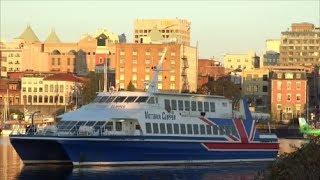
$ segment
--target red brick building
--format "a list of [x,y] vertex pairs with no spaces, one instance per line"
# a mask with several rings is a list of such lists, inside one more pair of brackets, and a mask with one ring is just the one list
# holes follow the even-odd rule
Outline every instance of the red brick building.
[[203,85],[207,83],[210,79],[212,80],[216,80],[225,75],[225,69],[221,64],[219,61],[217,61],[210,59],[199,59],[198,62],[198,81],[197,88],[199,88]]
[[282,69],[284,70],[275,70],[271,72],[271,112],[273,120],[282,121],[287,121],[301,116],[305,114],[305,111],[307,99],[307,76],[306,71],[301,69],[299,70]]
[[176,91],[180,92],[186,90],[191,91],[196,91],[197,82],[197,57],[196,48],[179,44],[129,44],[125,43],[121,44],[116,44],[115,59],[111,59],[110,69],[115,68],[116,76],[116,86],[120,89],[127,89],[130,80],[138,90],[144,90],[149,82],[150,83],[154,74],[153,68],[157,66],[164,50],[167,46],[167,51],[165,57],[166,59],[163,64],[162,68],[164,71],[160,72],[158,78],[158,89],[165,91]]

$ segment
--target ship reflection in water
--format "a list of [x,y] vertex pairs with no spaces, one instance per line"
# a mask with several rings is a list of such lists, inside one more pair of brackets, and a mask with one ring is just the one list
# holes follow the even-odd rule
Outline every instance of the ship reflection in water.
[[[206,165],[191,166],[187,165],[175,166],[141,166],[119,167],[104,167],[100,166],[96,167],[88,167],[74,168],[71,166],[45,166],[41,165],[37,166],[23,166],[22,162],[11,145],[8,137],[0,137],[0,180],[15,179],[43,179],[47,180],[54,179],[128,179],[135,179],[144,180],[155,179],[160,180],[164,179],[168,180],[173,179],[200,179],[204,180],[215,179],[229,179],[227,180],[253,179],[257,172],[264,169],[268,166],[268,163],[222,163]],[[299,147],[303,141],[298,139],[290,140],[292,139],[279,139],[280,145],[280,153],[294,151],[294,146]]]

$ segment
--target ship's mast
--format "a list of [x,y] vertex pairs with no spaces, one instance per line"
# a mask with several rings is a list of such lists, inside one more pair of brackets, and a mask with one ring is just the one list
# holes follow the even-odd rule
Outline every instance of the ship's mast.
[[108,79],[107,75],[108,77],[107,70],[107,61],[105,61],[104,68],[104,82],[105,80],[104,87],[104,92],[107,92],[108,90]]
[[151,82],[149,85],[147,92],[153,93],[157,93],[159,92],[158,87],[158,76],[160,71],[162,71],[162,67],[165,57],[166,52],[167,50],[167,46],[164,50],[164,51],[158,65],[154,70],[155,72]]

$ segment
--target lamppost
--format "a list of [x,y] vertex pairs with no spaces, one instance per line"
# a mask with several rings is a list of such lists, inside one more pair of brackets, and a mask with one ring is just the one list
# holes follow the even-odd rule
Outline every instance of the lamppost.
[[35,129],[34,124],[34,115],[38,113],[40,113],[40,111],[37,111],[33,113],[31,117],[31,129],[33,133]]

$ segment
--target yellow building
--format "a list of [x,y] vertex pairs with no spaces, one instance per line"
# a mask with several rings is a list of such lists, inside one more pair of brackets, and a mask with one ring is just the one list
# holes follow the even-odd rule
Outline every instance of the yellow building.
[[45,74],[41,74],[36,73],[32,74],[25,74],[25,76],[21,78],[21,95],[22,99],[21,104],[26,105],[68,105],[71,103],[73,95],[74,95],[75,89],[79,89],[81,86],[81,80],[72,74],[68,73],[52,74],[54,75]]
[[269,39],[265,41],[267,42],[266,43],[265,52],[269,51],[273,51],[279,53],[280,51],[280,43],[281,43],[280,39]]
[[137,43],[144,43],[143,41],[145,37],[149,35],[153,28],[157,28],[158,30],[161,34],[163,39],[169,39],[173,36],[179,37],[178,38],[181,43],[186,45],[190,45],[191,22],[188,21],[184,19],[180,19],[176,18],[177,19],[136,19],[134,22],[134,42]]
[[240,69],[253,69],[259,67],[260,64],[259,59],[259,58],[254,51],[249,51],[248,54],[226,54],[224,57],[224,67],[231,70]]

